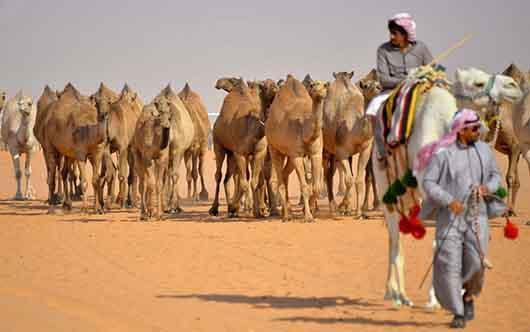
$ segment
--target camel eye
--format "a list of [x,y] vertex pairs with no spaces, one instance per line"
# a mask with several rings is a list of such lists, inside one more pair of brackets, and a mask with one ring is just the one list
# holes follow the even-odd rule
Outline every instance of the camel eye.
[[475,86],[479,88],[483,88],[485,85],[485,83],[483,82],[478,82],[474,83]]

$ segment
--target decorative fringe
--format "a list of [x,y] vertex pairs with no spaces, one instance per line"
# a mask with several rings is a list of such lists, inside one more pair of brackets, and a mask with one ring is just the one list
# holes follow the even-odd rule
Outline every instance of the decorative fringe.
[[506,223],[504,229],[504,236],[509,239],[514,240],[518,237],[519,230],[516,224],[512,223],[507,217],[506,219]]

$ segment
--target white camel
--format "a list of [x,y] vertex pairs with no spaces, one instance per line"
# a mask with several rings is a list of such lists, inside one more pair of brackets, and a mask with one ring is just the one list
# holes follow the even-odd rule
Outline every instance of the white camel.
[[[448,130],[454,115],[457,110],[457,100],[451,92],[441,87],[435,86],[420,97],[414,120],[414,127],[407,143],[408,167],[413,170],[413,163],[420,148],[427,144],[439,139]],[[454,86],[459,88],[456,94],[459,100],[470,100],[477,106],[484,106],[492,100],[499,102],[503,100],[512,102],[521,97],[521,92],[518,86],[512,78],[501,75],[490,75],[477,69],[472,68],[468,69],[457,70]],[[399,226],[400,216],[396,210],[392,211],[385,205],[383,209],[389,236],[389,259],[387,275],[385,299],[392,300],[395,306],[408,305],[412,307],[413,303],[409,300],[405,290],[404,257]],[[373,168],[378,192],[382,194],[388,190],[388,182],[384,165],[377,160],[376,149],[373,150]],[[424,195],[421,186],[423,173],[416,174],[420,196]],[[437,302],[431,289],[430,294],[429,305],[434,306]]]
[[[33,152],[36,151],[39,145],[33,133],[36,115],[36,107],[31,97],[25,95],[21,90],[14,97],[7,101],[2,117],[1,135],[11,155],[13,163],[17,185],[17,189],[14,199],[16,200],[33,199],[35,193],[30,181],[31,173],[31,161]],[[26,184],[24,193],[23,195],[21,186],[22,172],[20,166],[20,157],[22,153],[26,153],[25,166],[25,170]]]

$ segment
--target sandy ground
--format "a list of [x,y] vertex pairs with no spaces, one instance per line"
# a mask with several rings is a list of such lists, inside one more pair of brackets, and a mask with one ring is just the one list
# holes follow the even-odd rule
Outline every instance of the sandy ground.
[[[325,204],[315,224],[290,223],[284,224],[277,219],[256,220],[252,218],[226,219],[226,206],[222,205],[222,216],[216,219],[208,215],[209,204],[184,204],[185,214],[159,222],[139,222],[137,211],[115,211],[103,216],[81,214],[77,202],[73,214],[47,216],[47,207],[43,202],[47,192],[43,160],[39,153],[33,164],[33,179],[40,201],[14,202],[8,199],[14,195],[15,187],[11,162],[7,152],[0,152],[0,171],[3,176],[0,197],[0,331],[295,331],[445,331],[452,316],[443,311],[430,312],[423,309],[427,296],[427,289],[417,289],[431,259],[432,227],[423,241],[405,237],[407,290],[416,307],[397,309],[383,299],[388,253],[387,232],[380,218],[359,221],[346,217],[331,219]],[[530,219],[530,180],[526,165],[521,164],[522,186],[519,203],[520,217],[512,219],[520,226],[520,238],[515,241],[503,239],[503,220],[493,220],[490,257],[495,269],[488,271],[485,291],[476,303],[476,320],[467,325],[470,331],[530,331],[530,277],[530,227],[524,224]],[[212,197],[214,167],[213,156],[209,154],[207,170],[209,192]],[[295,216],[302,218],[299,208]]]

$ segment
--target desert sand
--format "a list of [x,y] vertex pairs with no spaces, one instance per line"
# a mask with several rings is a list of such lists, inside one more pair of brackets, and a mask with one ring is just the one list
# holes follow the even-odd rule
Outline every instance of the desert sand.
[[[451,315],[441,310],[433,312],[424,309],[428,288],[419,289],[419,284],[432,259],[433,227],[422,241],[405,236],[407,292],[415,303],[414,307],[394,308],[391,303],[383,300],[388,254],[388,236],[380,214],[362,221],[347,217],[330,218],[326,201],[322,200],[316,223],[304,224],[299,222],[283,223],[277,218],[257,220],[249,216],[226,219],[226,205],[222,205],[220,218],[208,216],[209,203],[184,204],[185,212],[177,217],[155,222],[140,222],[138,210],[117,210],[105,215],[82,214],[77,201],[72,213],[49,215],[44,199],[47,195],[45,168],[41,152],[37,153],[33,166],[33,182],[38,194],[38,200],[27,202],[10,201],[16,189],[8,152],[0,152],[0,286],[0,331],[242,331],[246,332],[293,331],[447,331]],[[489,256],[495,267],[487,272],[485,290],[476,303],[476,319],[468,324],[467,331],[530,331],[530,225],[530,178],[526,164],[520,163],[522,184],[517,210],[520,214],[512,219],[520,228],[519,238],[514,241],[503,238],[504,219],[491,220],[492,232]],[[208,156],[207,172],[210,200],[213,196],[215,164],[211,152]],[[295,176],[291,179],[293,207],[298,200]],[[181,195],[185,194],[185,175],[180,179]],[[502,169],[506,167],[505,157],[497,156]],[[294,214],[300,222],[302,214],[298,207]]]

